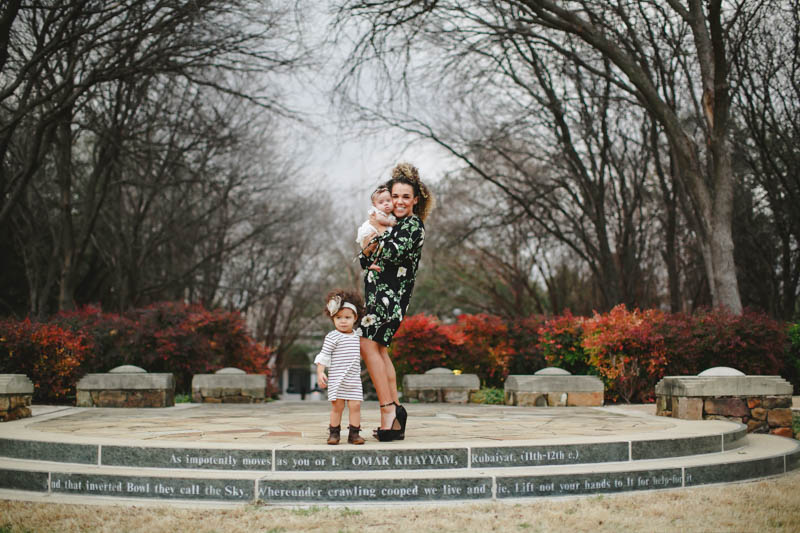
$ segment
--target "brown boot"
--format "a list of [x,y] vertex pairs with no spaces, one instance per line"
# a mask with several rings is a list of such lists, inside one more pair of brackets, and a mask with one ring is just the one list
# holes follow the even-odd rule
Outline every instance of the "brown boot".
[[331,445],[335,445],[339,443],[340,439],[340,434],[341,426],[334,427],[329,425],[329,436],[327,442],[327,444]]
[[361,430],[360,426],[356,427],[350,425],[348,426],[349,430],[348,443],[353,444],[360,445],[365,443],[365,441],[359,434],[360,430]]

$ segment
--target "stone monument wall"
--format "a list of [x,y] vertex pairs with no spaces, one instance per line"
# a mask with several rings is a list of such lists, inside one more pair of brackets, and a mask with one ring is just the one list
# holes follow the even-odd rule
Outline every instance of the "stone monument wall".
[[405,400],[414,399],[421,402],[462,403],[470,403],[471,395],[480,390],[480,380],[476,374],[456,374],[451,369],[437,368],[428,371],[424,374],[406,374],[403,379],[403,395]]
[[30,417],[31,413],[30,407],[32,399],[34,388],[33,384],[27,376],[20,374],[0,374],[0,422],[9,421]]
[[232,368],[224,368],[213,374],[201,374],[193,376],[192,385],[192,401],[196,403],[262,403],[267,401],[266,393],[267,385],[266,375],[256,374],[246,374],[243,370]]
[[29,406],[31,405],[31,395],[15,394],[0,394],[0,421],[11,421],[32,416]]
[[576,406],[602,406],[604,402],[604,384],[597,376],[575,376],[562,369],[554,368],[545,368],[532,375],[509,375],[506,380],[504,388],[505,400],[506,405],[549,407]]
[[166,407],[174,405],[174,389],[127,390],[119,389],[112,389],[108,390],[78,390],[76,403],[77,407],[117,407],[128,408],[151,407]]
[[657,415],[686,419],[728,420],[745,424],[749,433],[769,433],[790,438],[794,437],[792,426],[792,396],[730,396],[692,397],[659,395],[657,399]]
[[76,406],[81,407],[114,407],[127,408],[150,407],[169,407],[174,405],[175,382],[172,373],[148,373],[137,367],[126,365],[114,369],[104,374],[88,374],[79,380],[76,386]]

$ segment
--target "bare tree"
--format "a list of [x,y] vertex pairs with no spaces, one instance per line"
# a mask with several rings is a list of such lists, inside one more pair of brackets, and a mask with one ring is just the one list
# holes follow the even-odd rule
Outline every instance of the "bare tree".
[[[734,185],[730,144],[732,84],[731,64],[755,28],[764,23],[764,15],[781,2],[733,2],[689,0],[684,3],[676,0],[627,3],[592,1],[557,2],[530,0],[512,0],[500,2],[392,1],[363,2],[356,0],[340,3],[342,20],[356,20],[361,33],[353,55],[353,71],[373,56],[381,59],[389,72],[397,61],[402,71],[397,87],[410,87],[409,61],[422,46],[435,45],[451,58],[453,65],[460,66],[455,59],[466,57],[478,58],[495,55],[496,46],[524,50],[536,59],[554,51],[606,80],[654,118],[668,140],[677,170],[675,174],[690,200],[688,213],[701,245],[713,302],[740,313],[741,303],[736,276],[731,229]],[[679,76],[680,98],[668,98],[667,88],[655,63],[670,62]],[[399,90],[385,89],[393,97]]]
[[[165,293],[167,278],[173,285],[172,297],[212,298],[226,254],[249,236],[231,237],[230,229],[236,225],[236,195],[255,175],[243,175],[228,156],[241,142],[246,117],[259,110],[283,112],[274,90],[263,84],[264,75],[291,69],[299,60],[290,27],[277,27],[286,12],[283,8],[245,0],[230,2],[206,0],[189,4],[167,0],[152,2],[139,0],[111,3],[81,1],[55,2],[33,0],[5,7],[0,30],[7,29],[5,64],[0,92],[0,223],[32,211],[34,201],[48,212],[53,256],[40,263],[49,269],[53,259],[58,258],[58,309],[73,307],[79,285],[87,296],[102,291],[109,264],[115,264],[119,306]],[[153,260],[141,239],[154,246],[148,251],[172,256],[167,275],[154,276],[151,288],[139,286],[143,260]],[[40,300],[49,296],[53,276],[28,276],[40,286],[30,304],[35,313],[48,312]],[[121,241],[132,243],[129,263],[113,253],[117,240],[105,238],[114,227]],[[163,214],[162,223],[152,224],[146,237],[140,232],[155,213]],[[136,211],[138,219],[124,221],[121,215]],[[244,114],[238,124],[231,121],[236,112]],[[205,231],[204,240],[197,242],[198,231]],[[121,237],[132,231],[132,240]]]
[[752,251],[740,267],[751,283],[753,298],[774,314],[788,320],[797,315],[796,304],[800,289],[800,210],[800,153],[797,149],[800,138],[800,6],[794,3],[770,14],[769,23],[761,27],[743,46],[748,51],[739,56],[735,66],[741,80],[736,102],[743,124],[735,139],[738,159],[744,167],[746,190],[741,194],[747,201],[742,227]]
[[452,77],[446,85],[439,76],[439,91],[459,106],[443,118],[419,119],[414,112],[359,108],[360,114],[434,140],[465,164],[467,171],[496,186],[507,198],[509,219],[522,216],[577,255],[591,272],[601,297],[597,308],[608,309],[621,302],[634,306],[651,304],[651,239],[654,234],[652,201],[654,184],[649,181],[653,158],[648,117],[631,106],[609,80],[586,69],[580,62],[554,54],[548,56],[513,42],[481,42],[481,56],[475,59],[468,55],[460,58],[457,67],[450,65]]

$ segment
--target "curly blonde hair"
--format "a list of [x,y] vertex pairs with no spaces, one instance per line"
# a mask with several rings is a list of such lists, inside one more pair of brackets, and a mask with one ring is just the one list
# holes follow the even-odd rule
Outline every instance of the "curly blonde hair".
[[413,208],[413,213],[417,215],[423,222],[429,216],[435,206],[435,199],[430,190],[419,177],[419,171],[415,166],[406,162],[397,164],[392,171],[391,178],[386,184],[390,192],[395,184],[400,183],[411,185],[414,190],[414,196],[419,199]]

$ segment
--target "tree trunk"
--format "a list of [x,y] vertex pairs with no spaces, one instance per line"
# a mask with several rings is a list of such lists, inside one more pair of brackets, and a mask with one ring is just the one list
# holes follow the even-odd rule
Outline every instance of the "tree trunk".
[[730,150],[725,141],[718,141],[722,146],[715,150],[714,159],[715,159],[714,178],[715,183],[714,208],[711,217],[712,230],[710,244],[711,260],[713,264],[713,273],[714,277],[709,280],[713,287],[712,294],[715,307],[727,307],[732,313],[741,314],[743,310],[739,290],[734,259],[734,246],[732,232],[732,228],[734,193],[734,186],[730,158]]
[[59,311],[75,309],[74,295],[75,291],[75,241],[72,212],[72,138],[70,114],[66,113],[60,117],[55,148],[56,171],[60,198],[60,217],[59,240],[58,245],[60,249],[61,266],[59,284],[58,307]]

